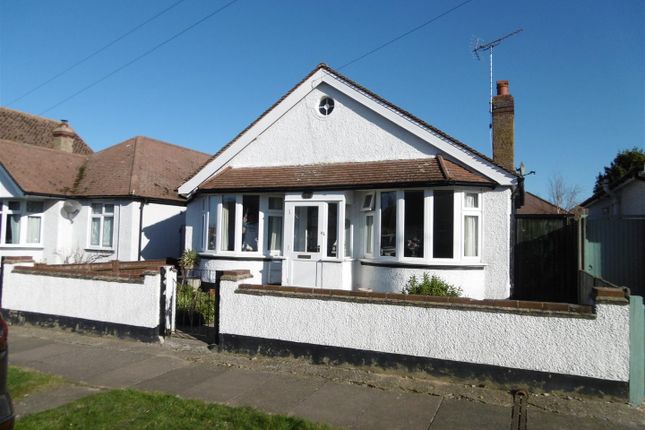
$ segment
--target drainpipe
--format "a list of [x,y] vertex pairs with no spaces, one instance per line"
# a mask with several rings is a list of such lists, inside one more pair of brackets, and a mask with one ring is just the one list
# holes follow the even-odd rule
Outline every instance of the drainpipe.
[[138,250],[138,261],[141,261],[142,234],[143,212],[144,209],[145,201],[145,200],[141,200],[140,202],[139,213],[139,229]]

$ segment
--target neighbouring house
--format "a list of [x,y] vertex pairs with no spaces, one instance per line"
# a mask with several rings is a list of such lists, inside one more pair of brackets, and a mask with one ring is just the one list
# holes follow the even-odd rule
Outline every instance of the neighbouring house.
[[66,122],[60,122],[0,107],[0,256],[31,256],[37,261],[52,263],[107,260],[132,260],[176,257],[181,253],[186,200],[178,195],[176,188],[209,157],[205,154],[145,137],[136,137],[95,153]]
[[645,165],[631,171],[615,182],[603,184],[602,190],[580,204],[585,209],[586,215],[583,219],[583,257],[582,268],[589,273],[617,285],[631,288],[632,294],[645,295],[645,272],[643,268],[645,263]]
[[521,193],[520,180],[514,169],[514,103],[506,81],[498,81],[498,94],[493,101],[493,158],[491,159],[391,103],[325,65],[320,65],[216,154],[179,188],[179,193],[189,199],[186,215],[186,246],[200,251],[202,276],[214,278],[216,270],[250,269],[254,282],[339,289],[364,289],[399,292],[411,275],[436,274],[463,289],[466,296],[477,298],[508,298],[511,281],[510,268],[515,197]]
[[638,168],[634,169],[616,182],[609,184],[604,184],[603,189],[586,200],[579,205],[586,209],[588,219],[635,218],[645,219],[645,165]]
[[542,198],[535,194],[529,192],[525,192],[523,205],[516,210],[516,216],[549,216],[554,215],[569,216],[573,216],[572,213]]

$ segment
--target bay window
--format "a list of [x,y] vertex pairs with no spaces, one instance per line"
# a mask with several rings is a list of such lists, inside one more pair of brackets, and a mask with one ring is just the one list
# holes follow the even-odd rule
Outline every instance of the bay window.
[[396,257],[396,242],[397,209],[397,193],[393,191],[389,191],[387,192],[381,192],[380,197],[380,256]]
[[433,194],[433,258],[453,258],[454,252],[453,239],[454,241],[454,192],[451,190],[435,190]]
[[28,246],[40,245],[42,241],[44,201],[9,200],[7,201],[0,201],[0,231],[2,244],[7,245],[30,245]]
[[235,251],[235,230],[236,208],[236,195],[224,195],[222,198],[221,225],[221,251]]
[[373,256],[373,248],[374,226],[374,214],[369,214],[365,216],[365,241],[364,246],[365,244],[364,252],[366,256]]
[[217,222],[217,210],[218,200],[216,196],[209,196],[208,199],[208,211],[207,218],[208,216],[207,237],[207,250],[216,250]]
[[282,251],[283,229],[284,200],[280,197],[268,197],[267,238],[267,250],[270,255],[279,255]]
[[258,251],[259,227],[259,195],[244,195],[242,198],[242,211],[243,215],[242,230],[242,241],[241,250],[244,252],[249,252]]
[[479,257],[479,231],[481,208],[479,202],[479,195],[476,193],[467,193],[464,194],[464,203],[463,212],[464,216],[463,227],[464,231],[463,238],[463,257]]
[[327,257],[338,257],[338,214],[338,203],[328,203],[327,231]]
[[113,245],[114,221],[114,204],[102,203],[92,203],[91,208],[90,237],[90,247],[111,248]]
[[419,190],[415,191],[404,191],[404,256],[408,257],[423,258],[424,254],[424,191]]

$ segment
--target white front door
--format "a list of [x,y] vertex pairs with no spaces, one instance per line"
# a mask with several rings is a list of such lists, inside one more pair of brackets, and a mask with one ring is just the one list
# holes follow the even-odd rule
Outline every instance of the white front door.
[[287,211],[288,225],[293,226],[291,242],[287,247],[288,268],[287,279],[287,285],[315,287],[321,285],[322,255],[324,239],[324,203],[305,202],[288,204]]

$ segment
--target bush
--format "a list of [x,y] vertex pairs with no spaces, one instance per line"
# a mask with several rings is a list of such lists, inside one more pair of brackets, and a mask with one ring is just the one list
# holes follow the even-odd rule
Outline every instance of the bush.
[[177,287],[177,297],[176,301],[177,311],[177,320],[182,320],[187,317],[191,325],[198,324],[211,324],[214,320],[215,297],[206,292],[195,290],[192,286],[185,284],[179,284]]
[[443,296],[458,297],[462,295],[463,291],[461,288],[453,286],[442,279],[438,276],[434,275],[430,277],[428,273],[424,273],[423,278],[421,282],[418,281],[415,275],[412,275],[402,290],[403,294],[436,296]]

